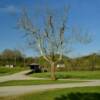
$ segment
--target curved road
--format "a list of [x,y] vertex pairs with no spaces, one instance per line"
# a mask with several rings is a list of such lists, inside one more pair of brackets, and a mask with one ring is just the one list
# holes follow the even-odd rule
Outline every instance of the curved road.
[[39,79],[45,79],[43,78],[39,78],[31,77],[27,75],[26,74],[30,72],[31,72],[31,70],[27,70],[25,71],[24,71],[13,74],[5,76],[0,76],[0,82],[3,82],[13,80],[26,80]]
[[[0,87],[0,96],[7,96],[20,95],[31,92],[35,92],[48,90],[52,89],[63,88],[68,88],[77,87],[92,86],[100,86],[100,80],[87,80],[87,82],[75,83],[69,83],[59,84],[55,84],[41,85],[36,85],[22,86],[10,86]],[[25,73],[29,71],[25,71],[12,75],[0,77],[0,82],[2,82],[10,80],[17,80],[22,79],[20,80],[25,79],[40,79],[38,78],[34,78],[26,76]]]

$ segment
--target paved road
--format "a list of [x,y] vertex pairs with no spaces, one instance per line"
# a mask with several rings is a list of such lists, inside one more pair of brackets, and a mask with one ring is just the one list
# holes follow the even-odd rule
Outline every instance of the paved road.
[[100,80],[91,80],[91,81],[79,83],[68,83],[64,84],[66,83],[62,84],[54,84],[42,85],[38,85],[24,86],[12,86],[0,87],[0,96],[7,96],[20,95],[31,92],[43,91],[52,89],[63,88],[68,88],[77,87],[92,86],[100,86]]

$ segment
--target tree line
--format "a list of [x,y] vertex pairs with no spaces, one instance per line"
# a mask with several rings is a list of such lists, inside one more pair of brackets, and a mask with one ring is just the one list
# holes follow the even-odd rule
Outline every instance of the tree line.
[[[50,69],[50,64],[44,60],[42,56],[38,57],[28,57],[19,50],[6,49],[0,53],[0,66],[3,66],[11,64],[16,66],[25,67],[32,63],[36,63],[43,67],[45,67],[49,69]],[[100,70],[100,54],[94,53],[89,55],[76,58],[73,58],[67,57],[63,55],[63,57],[62,61],[58,62],[58,64],[61,63],[65,64],[65,67],[63,68],[58,68],[57,71],[65,71],[80,70],[92,70],[90,71],[96,70]],[[56,55],[56,59],[58,56],[59,55]]]
[[28,65],[29,63],[33,62],[33,58],[31,57],[26,57],[24,53],[23,53],[19,50],[6,49],[0,53],[0,66],[12,65],[24,67]]
[[88,70],[92,71],[96,70],[100,70],[100,54],[94,53],[90,54],[89,55],[76,58],[72,59],[65,60],[66,68],[66,70],[70,70],[68,71],[73,70]]
[[[0,53],[0,66],[3,66],[11,64],[14,65],[22,67],[25,67],[32,63],[36,63],[39,64],[39,65],[47,68],[50,69],[50,67],[49,63],[44,60],[42,56],[38,57],[28,57],[19,50],[6,49]],[[62,63],[66,65],[65,66],[64,68],[59,68],[56,70],[61,71],[65,71],[80,70],[92,70],[90,71],[96,70],[100,70],[100,54],[96,53],[95,53],[85,56],[74,58],[67,57],[63,55],[63,60],[58,63]],[[56,55],[56,59],[58,56],[59,55]]]
[[[63,61],[62,59],[59,63],[58,61],[58,64],[63,64],[66,66],[62,68],[63,67],[57,68],[55,69],[58,71],[73,71],[77,70],[75,71],[82,70],[90,70],[88,71],[100,70],[100,54],[96,53],[93,53],[88,55],[75,58],[71,58],[63,55]],[[42,56],[40,57],[34,58],[36,63],[38,63],[38,64],[47,68],[50,70],[50,64],[44,60]],[[58,56],[59,55],[56,55],[56,59]]]

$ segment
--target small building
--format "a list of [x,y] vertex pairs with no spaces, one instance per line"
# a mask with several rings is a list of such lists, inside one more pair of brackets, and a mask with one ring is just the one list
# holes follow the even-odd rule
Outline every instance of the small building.
[[59,64],[61,63],[57,64],[57,68],[65,68],[65,64]]
[[65,65],[63,61],[61,61],[55,66],[58,68],[65,68]]
[[6,65],[5,66],[5,67],[10,68],[14,68],[16,66],[12,64],[8,64]]
[[42,70],[39,64],[33,63],[29,65],[28,65],[33,72],[41,72]]

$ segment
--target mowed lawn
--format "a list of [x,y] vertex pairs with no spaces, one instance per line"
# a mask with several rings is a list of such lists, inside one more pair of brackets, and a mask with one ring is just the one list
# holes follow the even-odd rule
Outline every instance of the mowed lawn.
[[26,70],[26,68],[18,67],[12,68],[0,67],[0,76],[8,75],[19,72],[25,70]]
[[[69,78],[74,79],[76,78],[81,79],[100,79],[100,71],[70,71],[66,72],[56,72],[56,76],[57,78],[66,79],[71,79]],[[50,77],[50,73],[48,72],[44,72],[46,73],[34,73],[29,76],[35,77],[44,78],[49,78]]]
[[54,80],[56,81],[50,80],[11,80],[13,81],[0,82],[0,87],[3,86],[17,86],[30,85],[35,85],[48,84],[55,84],[68,83],[76,83],[85,82],[87,81],[75,80]]
[[52,90],[48,90],[47,92],[47,90],[43,92],[32,93],[21,95],[23,96],[12,96],[4,97],[0,97],[0,100],[100,100],[100,86],[98,87],[89,87],[75,88],[58,89]]
[[[68,79],[73,78],[76,79],[74,78],[85,79],[100,79],[100,71],[67,71],[65,72],[56,72],[56,77],[62,79]],[[27,68],[16,67],[14,68],[8,68],[0,67],[0,76],[8,75],[19,72],[25,70],[29,69]],[[30,74],[31,77],[46,78],[50,78],[50,72],[46,72],[44,73],[36,73]]]

